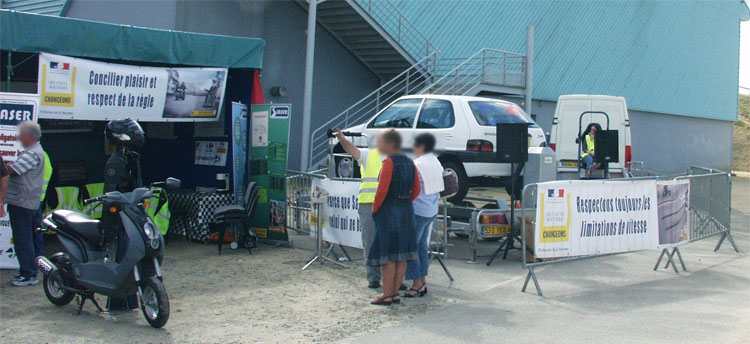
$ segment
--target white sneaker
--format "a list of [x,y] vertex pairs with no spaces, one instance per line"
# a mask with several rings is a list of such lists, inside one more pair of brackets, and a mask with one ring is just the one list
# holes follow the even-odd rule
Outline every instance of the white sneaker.
[[11,283],[14,286],[31,286],[35,285],[39,283],[39,279],[36,277],[20,277],[20,278],[12,280]]

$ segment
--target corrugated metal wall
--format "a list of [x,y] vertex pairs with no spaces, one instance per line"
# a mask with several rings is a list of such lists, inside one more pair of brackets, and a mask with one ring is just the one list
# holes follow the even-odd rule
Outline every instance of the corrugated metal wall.
[[535,31],[534,99],[554,100],[561,94],[606,94],[626,97],[630,108],[645,111],[727,120],[736,120],[739,52],[739,20],[748,10],[740,0],[709,1],[435,1],[395,0],[394,4],[441,49],[446,57],[468,56],[484,47],[520,52],[525,52],[525,30],[527,25],[534,25]]
[[54,15],[61,15],[61,13],[66,6],[67,0],[0,0],[0,8],[41,14]]

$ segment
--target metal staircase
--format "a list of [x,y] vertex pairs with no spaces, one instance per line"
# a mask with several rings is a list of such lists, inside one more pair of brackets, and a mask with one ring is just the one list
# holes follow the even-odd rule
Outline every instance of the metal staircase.
[[[317,11],[317,22],[325,28],[377,75],[381,78],[383,85],[313,130],[308,148],[310,154],[308,170],[326,161],[328,142],[326,133],[329,128],[344,128],[361,124],[401,96],[414,94],[475,95],[484,92],[494,94],[523,95],[525,91],[525,79],[527,70],[526,55],[491,49],[482,49],[468,58],[438,58],[439,50],[388,0],[318,0]],[[299,4],[306,8],[308,0],[298,0]]]
[[435,73],[437,77],[436,81],[418,93],[423,94],[462,95],[474,96],[482,92],[495,94],[518,95],[523,95],[525,91],[526,65],[526,56],[519,54],[494,49],[484,48],[470,57],[460,59],[454,58],[442,59],[438,61]]
[[378,76],[382,81],[389,81],[418,62],[437,51],[430,41],[388,0],[327,0],[317,5],[317,21],[324,27]]
[[467,58],[439,58],[437,53],[432,53],[399,74],[339,114],[333,117],[312,132],[310,146],[309,144],[311,167],[318,166],[326,161],[328,142],[326,131],[330,128],[345,128],[363,123],[399,97],[414,94],[466,95],[471,96],[481,93],[500,95],[521,95],[525,94],[526,62],[526,55],[486,48]]

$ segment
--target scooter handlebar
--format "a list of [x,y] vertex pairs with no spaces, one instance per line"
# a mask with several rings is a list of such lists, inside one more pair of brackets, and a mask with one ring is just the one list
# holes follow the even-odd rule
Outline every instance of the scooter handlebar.
[[91,203],[101,201],[103,198],[103,196],[98,196],[98,197],[87,199],[82,202],[84,203],[82,204],[87,205]]

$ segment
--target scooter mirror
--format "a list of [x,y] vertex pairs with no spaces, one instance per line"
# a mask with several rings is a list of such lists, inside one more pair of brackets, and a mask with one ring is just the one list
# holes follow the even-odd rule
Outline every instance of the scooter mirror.
[[175,189],[173,188],[178,188],[181,186],[181,182],[180,180],[175,178],[170,177],[168,177],[165,184],[166,188]]

